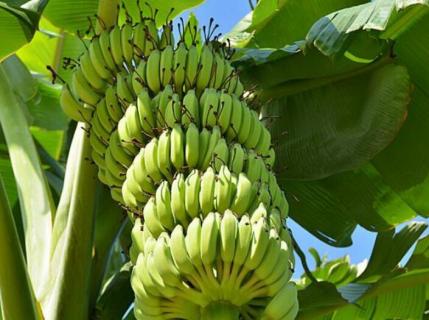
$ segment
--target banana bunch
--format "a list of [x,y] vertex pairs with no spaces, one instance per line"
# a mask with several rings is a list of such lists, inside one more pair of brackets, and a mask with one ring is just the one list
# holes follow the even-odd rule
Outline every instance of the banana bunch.
[[211,166],[205,171],[193,170],[187,175],[179,172],[171,183],[166,180],[161,180],[156,190],[152,187],[150,177],[147,173],[141,173],[146,167],[146,160],[151,161],[152,157],[146,156],[143,165],[137,174],[135,170],[128,170],[126,179],[122,187],[122,193],[125,205],[135,210],[145,207],[143,213],[147,227],[156,237],[163,231],[171,230],[178,223],[186,227],[195,216],[205,217],[209,212],[215,211],[222,213],[230,209],[240,216],[250,212],[255,219],[263,218],[276,220],[278,230],[282,225],[282,221],[288,217],[288,207],[286,199],[276,182],[275,176],[271,174],[270,184],[264,184],[258,181],[252,182],[245,173],[235,174],[230,172],[227,166],[222,166],[217,174]]
[[244,87],[230,61],[231,52],[227,45],[211,38],[214,30],[211,22],[204,42],[196,44],[196,30],[183,26],[179,41],[175,43],[172,23],[168,23],[158,31],[154,17],[142,17],[137,21],[131,18],[94,36],[78,60],[79,65],[74,71],[69,85],[64,85],[60,98],[63,111],[74,120],[88,123],[92,159],[98,167],[98,178],[110,188],[112,197],[128,210],[133,225],[130,258],[134,266],[131,282],[135,295],[134,313],[137,319],[293,319],[297,312],[296,288],[290,281],[294,263],[291,238],[286,226],[288,203],[273,171],[275,156],[270,133],[260,120],[259,114],[246,103]]
[[[238,218],[230,209],[223,213],[211,212],[202,219],[198,217],[194,218],[186,228],[179,224],[169,232],[163,232],[156,238],[148,231],[133,236],[133,246],[139,246],[132,278],[132,286],[140,306],[139,311],[144,318],[155,318],[164,319],[170,317],[188,319],[201,319],[201,313],[212,303],[219,301],[227,301],[233,306],[242,311],[242,315],[250,319],[256,319],[252,316],[259,313],[262,319],[294,319],[297,312],[296,289],[289,281],[291,274],[290,256],[291,252],[289,245],[272,225],[265,219],[254,220],[247,214]],[[261,310],[261,299],[267,307]],[[139,228],[144,227],[139,221]],[[288,232],[284,228],[281,232]]]

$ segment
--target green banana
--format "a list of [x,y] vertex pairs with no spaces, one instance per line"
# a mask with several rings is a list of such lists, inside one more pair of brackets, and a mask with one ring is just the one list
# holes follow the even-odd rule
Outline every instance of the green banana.
[[189,168],[197,168],[199,160],[199,132],[197,127],[194,123],[190,123],[186,131],[186,138],[185,155],[186,163]]
[[221,138],[217,143],[213,151],[213,154],[212,165],[218,173],[222,165],[228,165],[229,153],[229,148],[227,144],[226,143],[225,139]]
[[210,46],[203,46],[200,57],[199,63],[200,69],[197,76],[196,85],[197,91],[202,92],[209,84],[212,74],[214,57],[211,48],[208,47]]
[[171,188],[171,208],[175,218],[178,222],[186,228],[189,224],[185,206],[185,201],[186,187],[185,178],[183,173],[179,173],[173,181]]
[[185,135],[180,124],[175,124],[172,129],[171,134],[171,150],[170,154],[171,158],[171,162],[178,171],[182,170],[182,169],[185,165]]
[[93,67],[97,73],[99,77],[109,82],[110,83],[112,83],[112,74],[103,55],[101,47],[99,38],[96,37],[92,39],[92,40],[88,50],[89,52],[89,56]]
[[152,181],[158,182],[162,180],[162,176],[158,166],[158,140],[157,138],[153,138],[145,147],[145,158],[144,156],[145,165],[148,175],[154,180]]
[[166,107],[164,117],[165,123],[169,128],[173,128],[176,124],[181,122],[180,121],[182,116],[181,111],[181,103],[180,98],[178,94],[174,93],[171,98]]
[[202,262],[201,257],[201,250],[200,246],[201,240],[201,222],[199,218],[194,218],[189,225],[185,239],[186,248],[189,255],[189,259],[195,267],[201,266]]
[[238,223],[237,219],[231,210],[226,210],[222,218],[220,229],[220,255],[222,260],[226,263],[231,263],[235,255],[235,246],[238,230]]
[[186,90],[189,90],[194,87],[199,69],[199,55],[198,50],[195,46],[191,46],[188,50],[188,54],[186,66],[185,79],[185,86]]
[[157,126],[160,128],[166,126],[166,121],[165,116],[168,105],[170,101],[173,97],[173,91],[172,86],[168,85],[156,96],[160,99],[159,100],[154,108],[157,120]]
[[219,96],[218,92],[214,89],[206,89],[204,98],[201,98],[200,103],[203,109],[201,122],[203,127],[209,127],[211,128],[217,125],[217,115],[219,111]]
[[110,32],[106,30],[105,30],[100,33],[99,40],[100,47],[106,66],[110,72],[113,72],[118,70],[114,60],[113,57],[110,40]]
[[127,65],[131,65],[134,53],[133,32],[133,27],[129,24],[124,24],[121,29],[121,44],[122,54],[123,58],[127,64]]
[[235,143],[232,148],[230,157],[229,158],[229,168],[230,166],[232,172],[236,174],[240,174],[243,170],[246,157],[246,154],[244,150],[240,144],[236,143]]
[[111,119],[116,123],[118,123],[121,118],[122,118],[124,113],[122,109],[119,104],[116,94],[116,88],[112,86],[108,86],[105,92],[105,100],[107,108],[107,110]]
[[169,85],[173,75],[173,67],[174,51],[172,45],[168,45],[162,50],[160,60],[160,79],[162,87]]
[[71,90],[74,96],[76,96],[82,101],[92,106],[96,106],[98,102],[101,98],[101,95],[95,91],[93,89],[86,79],[81,69],[77,69],[72,75]]
[[262,130],[262,124],[259,122],[257,113],[253,110],[251,110],[251,125],[250,125],[252,129],[248,136],[248,137],[244,143],[246,147],[253,149],[255,148],[260,138]]
[[208,146],[205,153],[203,153],[200,151],[202,156],[203,155],[204,155],[202,163],[201,162],[200,167],[203,171],[204,170],[208,167],[211,161],[213,156],[213,152],[217,144],[221,137],[221,132],[219,127],[215,126],[212,130],[209,141]]
[[157,215],[161,224],[162,224],[165,229],[170,230],[174,229],[175,221],[171,207],[171,195],[168,183],[167,181],[163,181],[159,186],[156,192],[156,197]]
[[121,31],[120,27],[116,25],[113,28],[110,32],[110,51],[114,61],[118,69],[123,69],[123,57],[122,48],[121,35]]
[[147,85],[146,74],[146,64],[147,64],[145,60],[141,60],[138,65],[137,67],[134,71],[132,75],[132,87],[134,91],[137,96],[145,89]]
[[189,90],[186,94],[183,99],[183,106],[184,110],[182,114],[182,120],[181,118],[182,125],[186,128],[192,123],[194,123],[198,128],[200,125],[199,106],[199,102],[194,90]]
[[81,57],[79,61],[80,63],[80,69],[89,85],[93,88],[93,91],[99,92],[103,92],[106,85],[106,82],[99,76],[94,67],[91,61],[89,51],[86,51]]
[[173,74],[175,88],[178,92],[182,92],[183,91],[186,77],[186,67],[187,61],[188,51],[184,43],[182,41],[178,46],[174,54],[174,63],[173,61],[174,76]]
[[76,121],[88,121],[92,118],[93,108],[85,108],[85,105],[78,102],[72,94],[68,86],[66,84],[61,91],[60,100],[60,104],[65,114],[71,118]]
[[217,117],[218,117],[217,123],[218,123],[224,135],[227,132],[230,127],[231,115],[233,107],[233,101],[232,97],[228,94],[222,92],[220,96],[219,108],[220,110],[218,113]]
[[199,198],[199,202],[203,215],[206,216],[214,210],[214,203],[216,179],[216,175],[212,167],[208,167],[204,173],[201,178],[201,182]]
[[185,207],[187,212],[190,217],[194,218],[198,216],[199,212],[199,196],[201,181],[198,170],[193,169],[187,177],[185,181]]
[[[203,264],[209,266],[213,265],[218,255],[218,239],[222,232],[223,231],[219,232],[219,225],[214,212],[210,212],[204,219],[202,223],[201,232],[202,233],[200,249],[201,251],[201,259]],[[221,227],[224,223],[225,215],[222,220]],[[222,237],[220,237],[222,246]]]
[[154,113],[152,107],[152,101],[147,90],[143,89],[140,93],[137,98],[137,104],[138,112],[140,120],[141,127],[144,133],[148,136],[153,136],[153,131],[155,127],[155,120]]
[[145,221],[145,225],[149,230],[151,234],[155,237],[158,237],[161,233],[165,231],[165,230],[160,221],[157,215],[157,207],[156,203],[155,198],[151,197],[145,205],[144,207],[143,214]]
[[236,96],[232,96],[232,100],[233,105],[232,106],[232,110],[230,119],[230,123],[226,133],[226,136],[229,142],[237,138],[242,126],[242,119],[244,119],[243,114],[244,116],[244,109],[240,101]]
[[205,155],[209,152],[208,151],[211,135],[210,131],[209,131],[205,128],[203,128],[200,133],[199,140],[199,155],[198,168],[203,168],[204,163],[205,159]]
[[154,50],[149,56],[146,67],[146,76],[147,84],[151,91],[156,94],[157,93],[161,90],[160,64],[161,56],[161,52],[158,50]]
[[226,210],[231,206],[232,198],[232,191],[231,174],[227,166],[222,166],[219,171],[218,178],[215,185],[215,207],[216,211],[222,213]]
[[238,175],[237,190],[231,206],[231,210],[237,214],[242,215],[247,212],[251,205],[252,201],[255,197],[254,190],[252,187],[252,183],[244,173],[241,173]]
[[171,142],[171,132],[166,130],[160,135],[158,143],[158,166],[160,170],[164,177],[166,177],[168,181],[172,181],[173,180],[170,156]]
[[242,144],[244,144],[248,138],[251,132],[251,131],[255,128],[251,127],[252,123],[252,115],[249,108],[246,105],[245,107],[242,103],[242,108],[241,125],[238,131],[237,132],[238,142]]

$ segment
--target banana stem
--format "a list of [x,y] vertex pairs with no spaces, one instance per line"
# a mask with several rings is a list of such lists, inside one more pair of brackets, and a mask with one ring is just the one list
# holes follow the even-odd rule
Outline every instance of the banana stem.
[[239,310],[237,307],[230,304],[223,303],[221,302],[216,302],[218,303],[213,303],[206,307],[202,312],[201,320],[235,320],[239,319]]

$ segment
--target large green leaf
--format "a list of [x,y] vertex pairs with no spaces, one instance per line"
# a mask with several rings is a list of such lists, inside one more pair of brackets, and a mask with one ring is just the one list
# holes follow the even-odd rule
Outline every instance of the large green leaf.
[[[54,210],[51,196],[35,146],[30,133],[28,123],[24,113],[25,107],[20,97],[14,93],[15,88],[11,86],[10,79],[20,75],[7,73],[4,68],[0,65],[0,121],[6,140],[14,174],[16,180],[21,207],[22,219],[24,223],[28,269],[37,296],[41,295],[43,277],[47,276],[50,251],[52,220]],[[18,64],[18,60],[7,60],[3,63]]]
[[37,28],[40,15],[47,3],[47,0],[16,1],[12,1],[0,1],[0,36],[2,40],[2,44],[0,48],[0,61],[11,54],[25,44],[30,41],[34,33]]
[[57,214],[55,218],[52,252],[52,256],[50,260],[50,277],[45,279],[45,287],[46,291],[42,301],[43,309],[47,319],[85,319],[89,311],[90,283],[95,216],[94,204],[95,200],[95,193],[97,182],[96,167],[86,159],[90,158],[91,149],[84,125],[80,124],[76,130],[69,158],[69,163],[66,173],[64,192],[61,198]]
[[242,42],[244,38],[248,38],[244,43],[248,46],[263,48],[279,48],[304,38],[307,32],[313,23],[321,17],[333,11],[359,4],[364,3],[364,0],[312,0],[308,1],[294,0],[274,1],[276,0],[259,0],[252,14],[247,16],[240,22],[235,31],[226,36],[236,40],[237,36]]
[[344,171],[356,168],[371,159],[388,145],[394,139],[406,116],[408,104],[410,100],[411,86],[407,70],[401,66],[387,65],[372,72],[360,75],[298,94],[289,96],[264,105],[263,116],[269,119],[266,124],[270,129],[277,153],[280,176],[289,179],[310,180],[323,178]]
[[38,311],[36,307],[37,303],[35,299],[30,279],[27,272],[25,260],[20,243],[16,227],[13,218],[12,212],[9,206],[3,183],[0,175],[0,255],[2,258],[2,263],[0,263],[0,300],[2,305],[0,309],[0,318],[2,318],[1,314],[7,319],[43,319],[43,317]]
[[335,12],[331,13],[314,24],[310,30],[307,36],[308,45],[314,45],[322,52],[327,55],[333,55],[346,50],[344,49],[351,44],[346,42],[352,34],[359,31],[369,35],[369,31],[377,31],[380,37],[386,39],[395,39],[409,28],[423,16],[429,14],[429,1],[425,0],[402,0],[398,1],[386,0],[377,0],[359,6],[348,8]]

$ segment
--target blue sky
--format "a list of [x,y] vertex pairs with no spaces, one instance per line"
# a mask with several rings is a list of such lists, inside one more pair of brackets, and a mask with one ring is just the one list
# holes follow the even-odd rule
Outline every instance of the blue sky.
[[[295,223],[290,218],[288,224],[291,228],[298,243],[300,243],[302,250],[306,252],[308,248],[315,247],[321,255],[326,254],[331,258],[339,257],[349,254],[352,262],[356,263],[360,262],[366,258],[369,258],[375,238],[375,234],[358,227],[353,236],[353,246],[346,248],[334,248],[327,245],[320,241]],[[202,5],[192,10],[202,24],[207,24],[212,16],[220,26],[219,31],[225,34],[250,11],[248,0],[208,0]],[[297,259],[295,277],[298,277],[303,271],[299,258]],[[313,266],[311,257],[306,256],[310,266]]]

